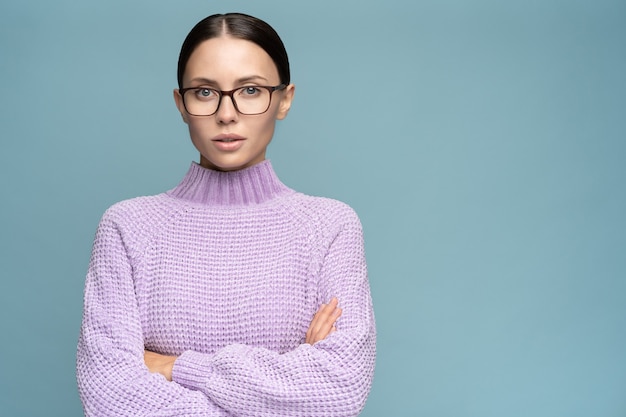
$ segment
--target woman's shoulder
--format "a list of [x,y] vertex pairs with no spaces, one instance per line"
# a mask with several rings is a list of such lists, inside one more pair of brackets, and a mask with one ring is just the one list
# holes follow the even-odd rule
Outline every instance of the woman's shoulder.
[[338,224],[338,225],[355,222],[360,224],[359,218],[356,212],[351,206],[344,202],[339,200],[327,197],[315,196],[308,195],[297,192],[292,195],[289,199],[289,205],[292,210],[302,216],[309,219],[314,222],[322,224]]
[[154,222],[163,217],[168,217],[169,214],[176,210],[177,205],[175,200],[168,197],[165,193],[154,195],[136,197],[120,201],[110,206],[104,213],[102,217],[102,221],[109,221],[119,225],[139,225],[148,222]]

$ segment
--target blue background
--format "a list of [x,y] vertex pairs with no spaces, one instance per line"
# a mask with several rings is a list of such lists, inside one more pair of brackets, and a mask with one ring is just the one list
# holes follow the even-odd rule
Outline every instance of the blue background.
[[2,416],[77,416],[82,414],[74,379],[75,346],[81,317],[83,284],[95,228],[104,210],[116,201],[173,188],[197,156],[172,101],[178,50],[186,33],[199,19],[214,12],[241,11],[266,19],[282,35],[290,55],[297,97],[289,117],[280,124],[269,154],[284,183],[300,191],[344,200],[355,208],[363,221],[379,335],[376,377],[363,416],[626,416],[626,1],[610,0],[498,1],[494,0],[276,1],[30,1],[3,1],[0,7],[0,184],[1,190],[0,393]]

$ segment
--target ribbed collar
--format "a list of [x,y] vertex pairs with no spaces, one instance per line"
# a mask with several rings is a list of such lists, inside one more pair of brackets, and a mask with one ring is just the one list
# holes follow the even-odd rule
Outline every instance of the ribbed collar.
[[172,196],[198,203],[227,206],[248,205],[263,203],[280,195],[293,192],[278,179],[269,160],[265,160],[255,165],[238,171],[221,172],[205,168],[194,162],[191,165],[187,173],[179,185],[166,193]]

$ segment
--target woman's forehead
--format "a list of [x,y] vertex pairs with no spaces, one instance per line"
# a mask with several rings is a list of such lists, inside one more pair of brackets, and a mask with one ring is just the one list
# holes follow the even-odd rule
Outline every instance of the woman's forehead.
[[240,81],[252,78],[263,78],[272,83],[277,83],[279,78],[277,69],[271,57],[259,46],[253,42],[228,36],[222,36],[204,41],[198,45],[191,55],[187,64],[184,78],[188,80],[203,78],[219,83]]

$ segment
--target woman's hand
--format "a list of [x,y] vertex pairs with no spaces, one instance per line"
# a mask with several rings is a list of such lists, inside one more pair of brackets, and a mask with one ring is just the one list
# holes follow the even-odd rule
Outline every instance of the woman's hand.
[[305,343],[309,344],[313,344],[326,338],[330,334],[336,330],[335,325],[336,320],[342,315],[342,309],[338,307],[338,302],[337,298],[333,297],[329,304],[322,304],[317,312],[314,316],[306,335]]
[[163,355],[146,350],[144,352],[144,361],[150,372],[155,373],[159,373],[163,375],[168,381],[172,381],[172,371],[175,361],[178,357],[174,356]]

